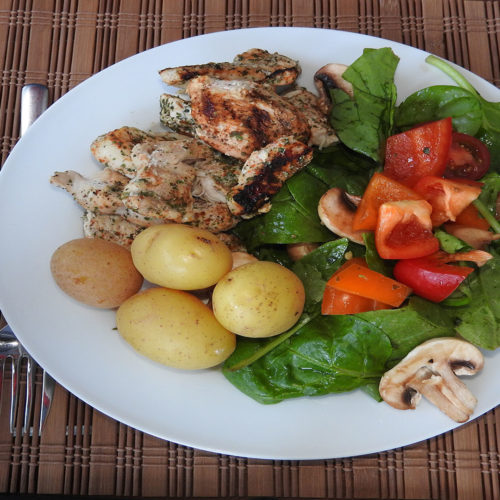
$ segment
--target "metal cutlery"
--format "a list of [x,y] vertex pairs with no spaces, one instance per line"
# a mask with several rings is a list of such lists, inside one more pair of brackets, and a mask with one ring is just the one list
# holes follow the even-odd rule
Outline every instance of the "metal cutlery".
[[17,414],[19,390],[19,375],[21,372],[22,363],[25,358],[26,362],[26,394],[24,404],[24,416],[22,430],[22,436],[29,430],[32,407],[32,403],[34,395],[34,376],[36,367],[35,362],[17,339],[8,325],[0,330],[0,356],[2,380],[6,361],[11,360],[11,398],[9,420],[10,433],[14,435],[17,418]]
[[[18,377],[23,360],[26,359],[26,393],[22,434],[24,435],[29,429],[34,393],[34,376],[36,369],[36,364],[33,359],[18,340],[10,327],[6,324],[0,331],[0,351],[1,373],[0,384],[2,379],[6,359],[12,360],[12,373],[10,419],[10,433],[14,434],[19,390]],[[41,115],[48,105],[48,90],[46,86],[37,84],[30,84],[22,87],[21,98],[21,118],[20,131],[22,136],[33,122]],[[43,369],[42,394],[40,416],[40,420],[38,432],[41,432],[50,408],[55,388],[55,380]]]

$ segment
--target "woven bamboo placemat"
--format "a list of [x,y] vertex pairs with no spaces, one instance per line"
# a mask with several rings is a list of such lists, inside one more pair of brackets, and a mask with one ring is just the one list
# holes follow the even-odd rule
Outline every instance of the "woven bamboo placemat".
[[[157,439],[113,420],[94,410],[58,385],[53,406],[42,436],[12,437],[8,430],[8,401],[3,398],[0,419],[0,493],[162,497],[211,497],[234,498],[263,497],[294,498],[500,499],[499,464],[500,434],[500,410],[496,409],[456,430],[415,445],[362,457],[314,461],[279,461],[247,459],[210,453]],[[431,0],[21,0],[0,0],[0,63],[2,70],[0,97],[1,164],[18,139],[20,90],[24,83],[43,83],[49,86],[51,102],[57,99],[71,88],[100,70],[128,56],[164,43],[209,32],[259,26],[307,26],[364,33],[405,43],[434,53],[467,68],[499,87],[500,1]],[[34,428],[38,423],[41,382],[39,372],[37,376]]]

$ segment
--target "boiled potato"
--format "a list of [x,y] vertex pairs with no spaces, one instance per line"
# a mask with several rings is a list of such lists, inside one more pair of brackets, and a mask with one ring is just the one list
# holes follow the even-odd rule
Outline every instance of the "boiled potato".
[[292,272],[279,264],[263,261],[259,261],[246,264],[236,268],[222,278],[215,287],[212,298],[212,303],[215,316],[224,327],[237,334],[248,337],[268,337],[281,333],[294,325],[299,318],[303,310],[305,298],[304,288],[300,279]]
[[220,364],[234,351],[236,343],[235,335],[224,328],[218,323],[210,309],[190,293],[161,287],[146,289],[135,295],[122,304],[116,315],[118,331],[129,344],[144,356],[171,367],[186,369],[200,369],[207,368]]
[[232,269],[232,258],[231,253],[227,246],[214,235],[208,231],[179,224],[163,224],[149,227],[138,235],[133,242],[131,249],[132,256],[135,266],[148,281],[164,287],[182,290],[193,290],[206,288],[212,286],[225,274]]
[[104,309],[117,307],[141,288],[143,282],[143,278],[133,265],[130,251],[119,245],[102,239],[80,238],[68,242],[59,247],[52,256],[50,266],[52,274],[57,284],[62,290],[75,299],[88,305]]

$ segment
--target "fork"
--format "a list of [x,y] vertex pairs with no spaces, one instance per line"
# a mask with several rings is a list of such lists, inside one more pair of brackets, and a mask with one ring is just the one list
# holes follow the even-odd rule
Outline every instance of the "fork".
[[[17,406],[19,390],[18,381],[18,375],[24,359],[26,360],[26,393],[22,435],[26,433],[29,429],[34,391],[34,377],[36,369],[36,363],[18,340],[0,312],[0,361],[1,365],[0,378],[0,395],[3,379],[5,362],[10,359],[12,368],[11,400],[9,420],[11,434],[14,434],[17,417]],[[20,136],[24,135],[28,128],[45,110],[48,105],[48,90],[46,86],[37,84],[29,84],[22,87],[21,98]],[[42,395],[40,421],[38,432],[40,434],[51,404],[55,383],[54,379],[43,369]]]
[[19,375],[21,371],[23,360],[26,359],[26,392],[24,404],[24,416],[22,430],[22,436],[26,433],[30,426],[30,422],[34,392],[34,378],[36,366],[33,359],[17,339],[9,326],[5,325],[0,331],[0,361],[1,365],[0,394],[1,392],[1,383],[3,380],[5,365],[7,360],[11,360],[11,398],[9,420],[10,433],[14,436],[17,417],[19,386]]

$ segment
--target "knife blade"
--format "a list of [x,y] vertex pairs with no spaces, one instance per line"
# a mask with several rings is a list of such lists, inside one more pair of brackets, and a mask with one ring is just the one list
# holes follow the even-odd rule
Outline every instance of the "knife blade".
[[[48,107],[48,89],[45,85],[37,84],[28,84],[22,87],[21,96],[21,112],[20,133],[22,137],[32,124]],[[43,370],[42,389],[42,395],[39,427],[38,431],[40,436],[52,403],[56,383],[52,376],[45,370]]]

